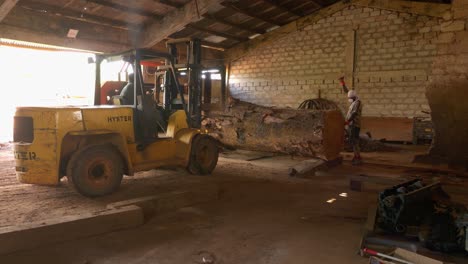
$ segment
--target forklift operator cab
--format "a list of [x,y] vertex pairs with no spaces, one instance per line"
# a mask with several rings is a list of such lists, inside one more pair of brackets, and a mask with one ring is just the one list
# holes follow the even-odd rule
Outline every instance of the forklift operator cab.
[[119,95],[113,96],[112,101],[114,105],[131,106],[133,110],[134,127],[136,140],[139,142],[138,149],[141,150],[148,144],[160,137],[166,137],[166,133],[168,124],[165,110],[159,106],[152,93],[155,89],[148,89],[148,84],[145,85],[140,63],[145,60],[151,60],[165,58],[167,64],[170,58],[167,54],[144,50],[136,50],[134,54],[128,54],[113,56],[104,59],[111,61],[121,59],[131,66],[134,73],[128,74],[128,81],[121,91]]
[[[96,55],[95,106],[39,107],[18,107],[14,119],[14,151],[17,179],[23,183],[49,185],[58,185],[61,178],[66,176],[78,192],[86,196],[93,197],[110,194],[119,188],[124,174],[131,176],[136,172],[164,167],[184,167],[192,174],[210,174],[216,166],[218,158],[218,149],[217,142],[203,131],[196,129],[187,117],[194,116],[186,105],[184,98],[181,95],[182,107],[166,104],[162,108],[154,101],[155,96],[145,93],[140,62],[146,60],[165,59],[166,86],[164,98],[174,101],[179,94],[183,95],[183,91],[178,82],[172,54],[137,49],[119,54],[103,55]],[[123,60],[132,64],[135,76],[134,85],[134,99],[132,105],[115,105],[101,104],[105,99],[101,101],[101,63],[105,60]]]
[[128,82],[124,87],[121,92],[119,96],[120,98],[120,104],[123,105],[133,105],[135,104],[134,99],[134,92],[136,89],[137,95],[142,93],[138,93],[139,89],[140,90],[138,86],[135,90],[135,86],[137,86],[134,81],[134,75],[135,74],[131,73],[128,76]]

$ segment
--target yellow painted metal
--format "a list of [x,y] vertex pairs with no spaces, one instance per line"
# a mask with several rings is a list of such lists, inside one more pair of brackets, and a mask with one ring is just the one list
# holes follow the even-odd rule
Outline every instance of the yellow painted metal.
[[133,117],[133,109],[128,106],[110,106],[108,107],[101,107],[97,108],[95,107],[83,108],[82,110],[84,125],[86,131],[95,131],[104,130],[113,131],[122,134],[125,138],[127,143],[134,143],[135,139]]
[[170,116],[166,137],[158,139],[145,146],[143,150],[137,150],[138,145],[135,139],[133,108],[126,106],[99,106],[97,107],[56,107],[52,108],[34,107],[22,107],[17,109],[16,116],[23,116],[32,117],[34,129],[34,139],[32,143],[15,142],[14,146],[17,177],[20,182],[36,184],[55,185],[59,183],[61,164],[65,161],[80,147],[91,144],[112,144],[119,150],[127,164],[129,175],[142,170],[147,170],[165,166],[187,166],[190,157],[191,143],[194,136],[200,133],[200,130],[188,128],[185,111],[178,111]]
[[17,109],[16,116],[27,116],[32,117],[34,128],[34,141],[31,143],[24,143],[18,142],[14,144],[14,149],[17,179],[21,182],[26,183],[53,185],[58,184],[59,176],[60,152],[61,154],[61,140],[65,135],[66,131],[82,130],[81,112],[79,108],[54,108],[32,107],[23,107]]
[[166,135],[170,137],[174,138],[177,132],[181,129],[188,128],[187,119],[187,117],[184,110],[178,110],[170,116]]
[[129,148],[130,156],[136,171],[149,169],[164,166],[187,166],[189,161],[192,138],[201,131],[188,128],[187,119],[185,111],[179,110],[172,114],[169,119],[166,138],[162,138],[149,145],[142,151],[137,151],[136,144]]
[[201,133],[200,130],[191,129],[187,128],[188,129],[183,129],[179,130],[175,136],[176,142],[177,142],[176,153],[176,157],[185,161],[184,166],[187,166],[189,161],[190,155],[191,146],[193,139],[196,135]]

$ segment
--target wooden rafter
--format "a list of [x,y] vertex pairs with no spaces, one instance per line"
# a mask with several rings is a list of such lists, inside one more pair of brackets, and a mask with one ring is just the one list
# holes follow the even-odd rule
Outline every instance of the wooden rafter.
[[378,1],[372,0],[351,0],[349,1],[340,1],[328,6],[322,8],[314,13],[298,19],[281,27],[246,42],[240,43],[231,48],[225,52],[225,60],[232,61],[238,59],[255,50],[258,48],[271,44],[279,38],[284,36],[306,26],[314,23],[352,5],[376,8],[422,15],[436,17],[442,17],[448,13],[451,9],[451,4],[443,4],[411,1],[391,0],[382,0]]
[[257,34],[264,34],[266,31],[260,29],[256,29],[248,27],[228,21],[225,19],[220,17],[213,14],[205,14],[204,17],[215,22],[217,22],[223,24],[228,25],[235,28],[249,32]]
[[317,5],[321,7],[323,7],[329,4],[325,1],[323,0],[310,0],[310,2],[312,2]]
[[[5,38],[33,42],[52,45],[66,47],[105,52],[120,51],[127,49],[133,44],[128,36],[128,31],[121,29],[104,26],[96,24],[92,24],[74,20],[66,17],[61,17],[50,15],[44,15],[34,11],[22,8],[18,6],[12,10],[10,14],[0,25],[0,38]],[[78,34],[74,37],[67,37],[70,28],[78,30]]]
[[231,47],[233,45],[227,46],[229,45],[225,45],[218,43],[214,43],[206,41],[201,41],[201,43],[202,47],[206,47],[221,50],[225,50]]
[[262,46],[271,44],[279,38],[284,36],[290,33],[295,32],[300,28],[302,28],[307,25],[312,24],[347,7],[352,4],[349,2],[345,2],[341,1],[329,6],[325,7],[317,12],[298,19],[274,30],[250,40],[246,42],[240,43],[231,48],[225,52],[225,60],[232,61],[240,58]]
[[86,1],[91,2],[98,5],[105,6],[124,12],[135,14],[137,15],[149,17],[157,19],[161,19],[164,17],[156,13],[150,12],[144,9],[134,7],[130,6],[127,6],[119,4],[106,0],[88,0]]
[[125,22],[108,18],[103,17],[84,13],[69,9],[63,8],[57,6],[40,3],[28,0],[21,0],[17,5],[23,8],[34,11],[44,14],[67,17],[71,19],[93,23],[108,26],[125,29],[138,29],[139,25]]
[[452,4],[446,4],[423,2],[408,1],[394,0],[383,0],[379,1],[369,0],[351,0],[353,5],[369,7],[395,11],[400,12],[405,12],[409,13],[422,15],[442,18],[451,10]]
[[0,6],[0,22],[4,19],[15,6],[17,4],[18,0],[4,0],[4,1]]
[[280,4],[275,0],[262,0],[262,1],[267,3],[273,6],[277,9],[284,13],[288,13],[294,16],[300,17],[304,15],[300,13],[291,9],[286,8]]
[[[290,11],[300,15],[302,17],[308,15],[313,11],[320,9],[320,6],[316,3],[310,0],[304,0],[300,1],[294,0],[291,0],[287,1],[283,1],[279,4],[284,7]],[[271,1],[276,3],[279,1],[277,0],[264,0],[267,1]]]
[[113,52],[122,51],[130,48],[132,46],[126,44],[116,43],[99,40],[82,39],[78,38],[76,39],[72,39],[51,34],[47,32],[42,32],[35,30],[25,29],[27,28],[13,26],[4,24],[0,24],[0,37],[10,39],[15,39],[25,41],[57,46],[78,49],[91,51],[96,52]]
[[188,24],[187,27],[190,28],[195,29],[195,30],[208,33],[212,35],[223,37],[228,39],[232,39],[240,42],[245,41],[246,41],[250,38],[244,37],[242,37],[226,33],[213,30],[209,29],[205,27],[198,26],[194,24]]
[[[312,1],[306,1],[299,4],[297,4],[291,9],[296,11],[294,12],[299,12],[296,10],[301,10],[300,12],[304,15],[302,16],[310,14],[310,11],[313,10],[317,10],[321,8],[322,6]],[[312,4],[313,8],[309,8]],[[308,8],[306,7],[309,6]]]
[[220,4],[223,0],[195,0],[191,0],[182,7],[174,10],[166,14],[165,19],[160,21],[154,21],[146,27],[144,31],[145,33],[139,46],[144,47],[149,47],[153,46],[167,37],[183,29],[188,24],[196,22],[200,20],[199,14],[203,15],[206,13],[219,11],[222,7]]
[[183,6],[184,5],[167,0],[154,0],[155,2],[168,6],[175,8],[179,8]]
[[260,14],[259,13],[252,10],[240,7],[232,3],[227,2],[223,2],[222,5],[237,12],[242,13],[246,15],[263,21],[273,25],[280,26],[286,24],[283,22],[277,21],[273,19],[270,17]]

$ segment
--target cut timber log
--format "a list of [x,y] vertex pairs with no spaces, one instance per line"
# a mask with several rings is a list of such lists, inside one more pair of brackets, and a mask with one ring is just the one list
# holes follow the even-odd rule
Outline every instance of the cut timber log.
[[265,107],[249,103],[237,101],[232,103],[225,111],[211,111],[202,123],[202,127],[208,130],[210,134],[226,146],[235,148],[258,151],[283,153],[292,155],[314,157],[329,160],[337,159],[343,148],[344,132],[344,119],[341,112],[337,110],[320,111],[314,110],[306,110],[284,109]]

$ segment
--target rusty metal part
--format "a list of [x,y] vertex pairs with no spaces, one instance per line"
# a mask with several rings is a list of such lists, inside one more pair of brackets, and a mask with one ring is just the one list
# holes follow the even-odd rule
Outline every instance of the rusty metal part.
[[86,196],[91,197],[95,197],[109,194],[116,190],[120,185],[123,175],[123,166],[120,155],[110,146],[97,145],[99,146],[92,146],[74,154],[67,167],[67,174],[68,178],[73,184],[77,191]]
[[302,102],[298,108],[298,109],[302,109],[321,110],[339,110],[339,109],[338,105],[334,102],[326,99],[318,98],[316,99],[309,99]]
[[193,140],[191,154],[189,164],[187,168],[190,173],[195,174],[201,175],[210,174],[216,166],[218,159],[219,152],[217,142],[212,138],[206,135],[199,135]]

